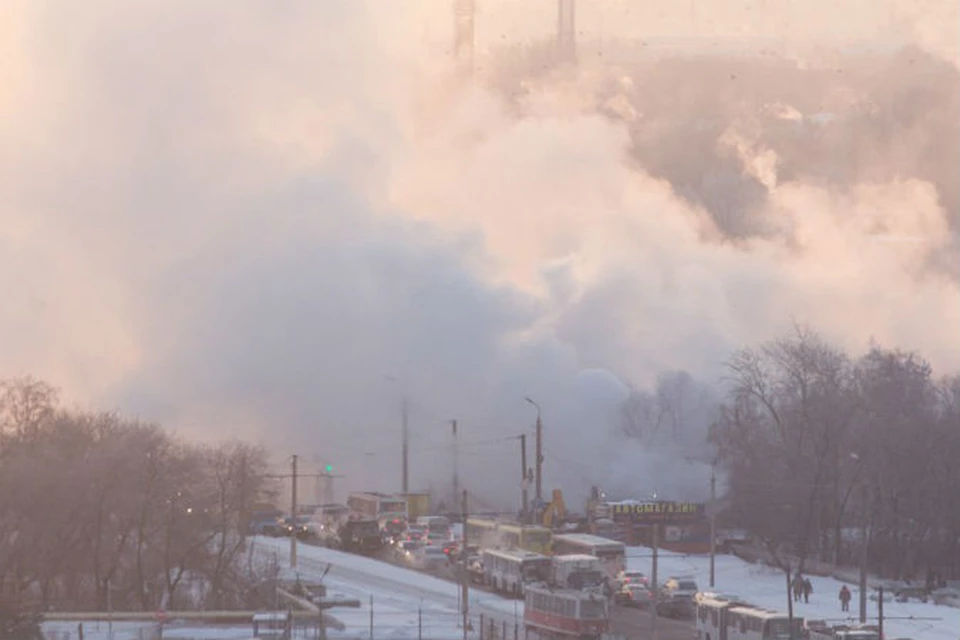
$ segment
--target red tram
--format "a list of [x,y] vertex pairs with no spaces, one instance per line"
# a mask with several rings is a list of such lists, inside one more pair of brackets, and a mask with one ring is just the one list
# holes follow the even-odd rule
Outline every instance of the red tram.
[[607,631],[609,623],[608,601],[600,593],[561,589],[552,589],[539,585],[527,585],[525,589],[524,625],[527,636],[532,631],[542,637],[568,637],[584,639],[596,639]]

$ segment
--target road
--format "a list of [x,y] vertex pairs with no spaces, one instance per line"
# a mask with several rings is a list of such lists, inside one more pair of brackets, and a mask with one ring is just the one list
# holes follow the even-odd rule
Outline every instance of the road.
[[[652,640],[652,617],[649,611],[630,607],[612,606],[610,619],[611,623],[611,633],[623,635],[632,640]],[[693,622],[659,617],[657,621],[657,640],[691,640],[697,637]],[[480,600],[474,607],[476,612],[483,612],[487,619],[494,618],[499,625],[506,621],[510,634],[516,621],[513,616],[504,613],[503,606],[493,609]],[[437,571],[421,572],[452,583],[456,582],[457,578],[453,570],[448,567]],[[388,565],[409,569],[405,564],[386,555],[378,559]],[[395,583],[389,579],[367,576],[382,588]],[[500,598],[484,587],[471,584],[471,592],[481,592],[495,598]],[[401,592],[417,593],[416,589],[407,585],[400,585]],[[355,580],[360,577],[347,571],[344,576]],[[335,567],[331,572],[331,577],[343,572]]]

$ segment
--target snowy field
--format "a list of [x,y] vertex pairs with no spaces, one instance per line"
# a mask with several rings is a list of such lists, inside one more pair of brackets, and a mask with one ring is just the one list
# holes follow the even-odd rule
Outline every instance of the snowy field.
[[[298,565],[296,573],[306,580],[319,580],[329,563],[331,569],[324,579],[330,597],[340,596],[359,599],[361,609],[335,609],[328,612],[347,627],[344,631],[331,631],[331,637],[369,637],[370,613],[372,608],[375,638],[462,638],[459,609],[460,591],[456,584],[411,570],[398,567],[373,559],[300,543],[298,547]],[[470,590],[471,625],[478,627],[480,613],[486,620],[495,619],[499,629],[505,622],[512,635],[513,625],[523,618],[523,602],[506,599],[493,594]],[[286,568],[289,555],[289,540],[259,537],[254,541],[258,554],[274,554],[280,565]]]
[[[755,605],[787,612],[786,583],[784,573],[780,570],[747,563],[733,556],[717,555],[715,566],[715,591],[739,597]],[[918,640],[958,640],[960,636],[960,610],[947,606],[915,602],[901,603],[886,601],[884,605],[884,631],[887,638],[909,637]],[[835,625],[852,621],[844,616],[853,616],[856,623],[859,612],[858,584],[847,584],[852,593],[849,613],[842,613],[838,596],[843,583],[831,578],[808,576],[814,588],[809,603],[794,603],[794,614],[809,619],[824,619]],[[660,551],[658,566],[658,578],[662,581],[672,576],[692,576],[702,591],[709,591],[709,556],[690,556]],[[627,550],[629,568],[651,575],[651,549],[643,547],[632,547]],[[868,600],[868,623],[876,624],[877,604],[875,600]],[[921,620],[917,618],[939,618],[939,620]]]
[[[174,623],[164,625],[163,636],[164,640],[249,640],[253,637],[252,626],[228,625],[201,625],[194,622],[183,624]],[[111,632],[113,640],[150,640],[155,636],[156,624],[145,622],[114,622],[112,626],[105,622],[88,622],[83,622],[84,640],[111,640]],[[43,633],[48,640],[79,640],[78,622],[45,622],[42,626]]]

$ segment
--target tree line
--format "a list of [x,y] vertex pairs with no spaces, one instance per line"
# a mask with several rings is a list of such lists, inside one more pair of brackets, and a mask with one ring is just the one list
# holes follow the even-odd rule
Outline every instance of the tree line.
[[721,481],[719,524],[749,530],[775,557],[847,565],[859,563],[860,540],[866,535],[870,571],[894,578],[923,578],[930,569],[946,578],[960,578],[960,413],[960,375],[934,376],[930,364],[917,354],[874,344],[863,355],[851,356],[807,328],[798,326],[790,335],[759,345],[740,349],[728,359],[720,386],[710,386],[680,370],[660,374],[652,391],[634,388],[621,408],[621,432],[668,456],[715,465]]
[[935,379],[929,364],[917,354],[875,345],[855,359],[803,327],[789,336],[735,352],[727,364],[727,390],[708,435],[729,483],[722,518],[730,524],[747,528],[776,552],[807,561],[814,559],[838,565],[857,563],[861,539],[866,539],[869,570],[893,578],[923,579],[932,570],[946,579],[960,576],[960,374]]
[[199,606],[212,609],[249,606],[259,598],[264,569],[244,546],[244,529],[251,506],[270,498],[273,488],[266,474],[268,457],[265,449],[234,441],[213,445],[187,443],[154,425],[109,412],[93,413],[66,410],[59,405],[56,389],[31,377],[0,381],[0,604],[7,608],[38,607],[65,610],[152,610]]

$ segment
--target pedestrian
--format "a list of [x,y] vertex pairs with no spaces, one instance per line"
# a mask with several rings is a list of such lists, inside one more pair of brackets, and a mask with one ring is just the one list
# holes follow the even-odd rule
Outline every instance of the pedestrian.
[[847,586],[843,585],[839,593],[839,599],[841,603],[841,608],[843,612],[849,612],[849,603],[851,599],[851,593]]
[[803,577],[798,573],[793,581],[793,598],[795,602],[799,602],[801,598],[803,591]]
[[812,583],[809,578],[805,578],[803,584],[803,594],[805,603],[809,603],[809,598],[813,591]]

